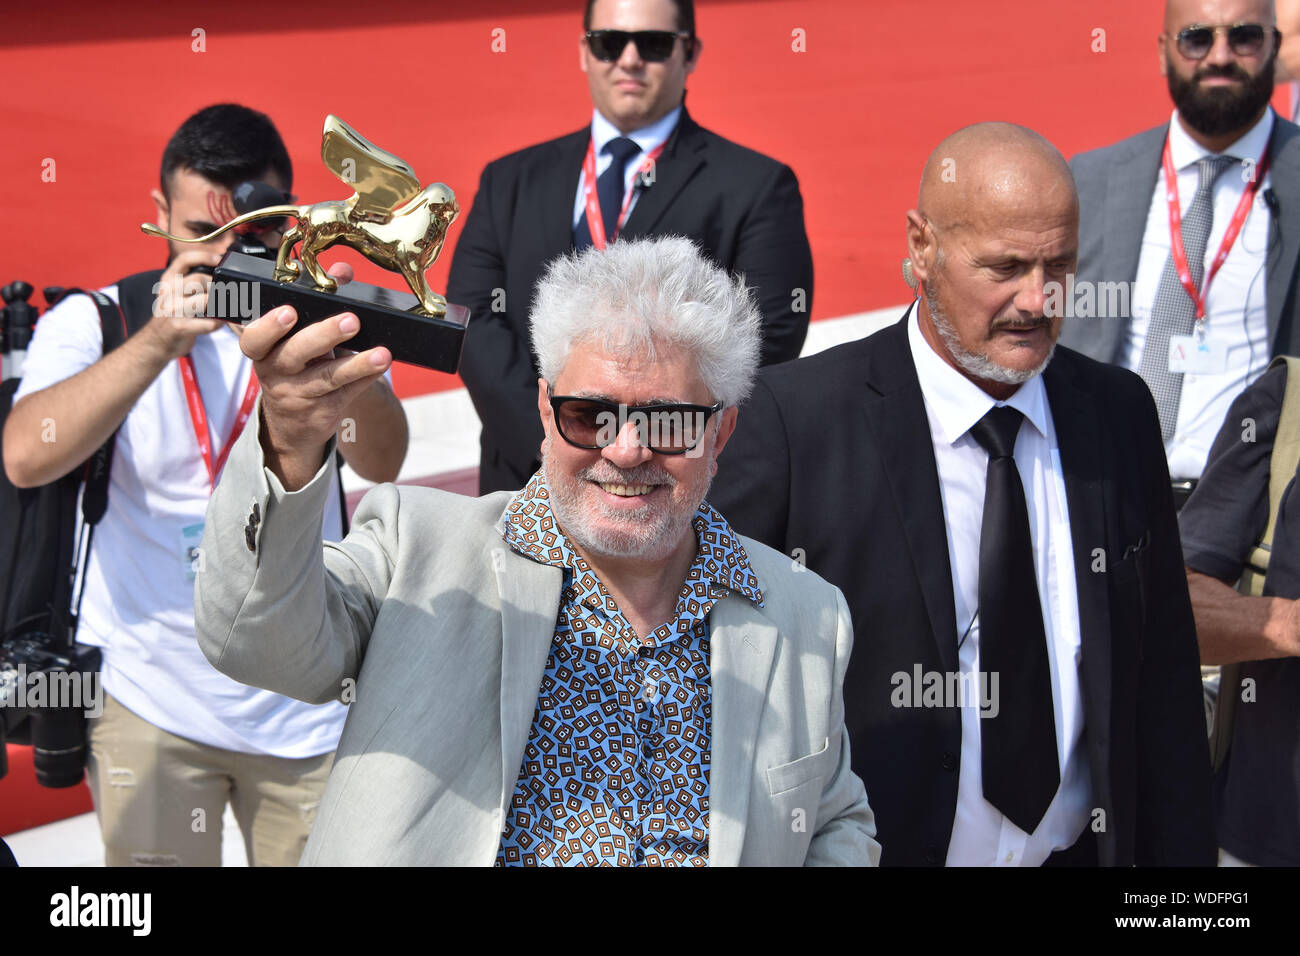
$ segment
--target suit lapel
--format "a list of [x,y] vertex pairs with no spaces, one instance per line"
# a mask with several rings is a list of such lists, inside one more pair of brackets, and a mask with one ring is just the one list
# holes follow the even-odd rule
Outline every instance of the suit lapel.
[[[1115,156],[1108,176],[1104,210],[1099,220],[1103,223],[1103,267],[1099,275],[1106,281],[1132,283],[1136,279],[1138,263],[1152,197],[1159,175],[1163,145],[1167,134],[1167,125],[1144,133],[1127,151]],[[1089,354],[1103,356],[1107,362],[1117,362],[1128,321],[1093,321],[1099,340],[1099,347]]]
[[541,224],[548,258],[569,251],[573,246],[573,211],[583,162],[590,139],[590,126],[555,142],[555,154],[544,166],[540,177],[541,183],[533,198],[537,211],[537,222]]
[[685,186],[705,164],[705,141],[700,129],[683,107],[680,119],[655,165],[653,186],[642,191],[620,235],[627,238],[649,234],[656,229],[661,219]]
[[1293,228],[1282,228],[1279,220],[1288,215],[1293,219],[1300,210],[1300,130],[1276,117],[1271,147],[1271,189],[1275,199],[1270,220],[1270,240],[1268,248],[1266,290],[1267,316],[1270,350],[1273,355],[1281,351],[1288,344],[1277,339],[1283,309],[1291,292],[1297,261],[1300,256],[1300,232]]
[[710,613],[710,664],[713,689],[712,730],[713,747],[710,776],[709,864],[734,867],[741,859],[756,752],[757,731],[765,707],[769,677],[778,636],[777,629],[745,598],[736,594],[719,600]]
[[500,707],[502,790],[500,807],[506,807],[518,777],[524,749],[536,708],[540,683],[554,634],[564,572],[560,568],[540,564],[515,553],[502,543],[494,554],[494,565],[501,602],[502,640]]
[[[1106,574],[1092,570],[1098,559],[1094,550],[1107,546],[1106,516],[1111,490],[1102,478],[1105,467],[1097,413],[1100,400],[1082,391],[1075,382],[1073,353],[1059,350],[1043,376],[1056,433],[1065,485],[1077,589],[1082,655],[1082,681],[1086,731],[1091,741],[1110,740],[1112,630]],[[1110,777],[1102,768],[1093,768],[1094,786]],[[1120,555],[1103,552],[1105,561],[1116,561]]]
[[907,338],[907,323],[913,319],[911,309],[902,321],[875,334],[881,346],[871,351],[867,371],[867,384],[879,394],[866,399],[863,411],[876,438],[874,447],[881,449],[880,465],[885,472],[907,540],[910,560],[921,587],[934,638],[945,671],[958,671],[956,624],[952,579],[939,479],[924,401]]

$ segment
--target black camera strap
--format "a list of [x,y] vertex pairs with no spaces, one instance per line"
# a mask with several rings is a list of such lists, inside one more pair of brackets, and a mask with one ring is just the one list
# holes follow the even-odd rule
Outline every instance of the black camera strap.
[[[68,646],[73,645],[84,590],[94,528],[106,513],[110,475],[117,433],[117,428],[86,462],[81,477],[81,527],[73,546],[65,589],[59,589],[70,596],[75,588],[75,600],[55,600],[56,613],[64,617],[51,621],[51,633],[67,635]],[[99,311],[104,355],[122,345],[128,337],[143,328],[152,318],[156,292],[163,270],[157,269],[131,275],[117,282],[118,304],[101,292],[70,288],[62,293],[55,304],[70,295],[83,294],[91,297]],[[339,500],[343,535],[349,530],[347,503],[339,473]],[[341,470],[344,460],[340,453],[336,458],[336,467]]]
[[[81,500],[82,523],[69,570],[69,583],[75,587],[79,577],[75,599],[68,606],[66,621],[56,622],[65,626],[52,629],[55,634],[67,634],[69,647],[74,642],[81,603],[86,583],[86,574],[94,528],[106,512],[112,461],[118,428],[112,433],[85,463],[82,479],[83,485]],[[70,294],[83,294],[91,297],[99,311],[104,355],[123,344],[129,336],[144,326],[152,316],[154,292],[163,270],[152,270],[124,278],[117,283],[119,304],[101,292],[69,288],[59,298],[60,302]]]

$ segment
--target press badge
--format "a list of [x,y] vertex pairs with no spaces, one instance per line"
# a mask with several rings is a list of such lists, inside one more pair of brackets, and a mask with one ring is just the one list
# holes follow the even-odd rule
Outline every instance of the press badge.
[[201,522],[186,526],[181,529],[181,553],[185,568],[186,580],[191,582],[195,580],[197,570],[202,570],[202,557],[200,547],[204,526]]
[[1169,342],[1169,372],[1174,373],[1201,374],[1223,374],[1227,368],[1227,350],[1223,343],[1193,334],[1194,335],[1171,335]]

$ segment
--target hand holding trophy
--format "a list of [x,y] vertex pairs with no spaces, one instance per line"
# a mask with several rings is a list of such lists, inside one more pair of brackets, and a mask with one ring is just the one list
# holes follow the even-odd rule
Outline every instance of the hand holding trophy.
[[[361,328],[348,343],[349,348],[388,347],[394,359],[448,372],[456,371],[470,311],[465,307],[449,303],[429,288],[425,273],[439,255],[449,226],[460,213],[453,191],[440,182],[423,188],[408,163],[367,141],[338,117],[331,115],[324,120],[322,161],[340,180],[356,189],[350,199],[303,205],[273,205],[238,216],[209,235],[190,240],[170,235],[152,224],[141,224],[144,232],[182,242],[203,243],[259,219],[290,216],[296,223],[283,236],[274,262],[231,250],[217,266],[208,299],[208,317],[248,321],[281,305],[291,305],[298,314],[296,329],[348,310],[358,316]],[[403,275],[413,295],[355,282],[340,288],[318,262],[319,253],[337,244],[348,245],[379,266]],[[298,260],[289,259],[295,245],[300,245]]]

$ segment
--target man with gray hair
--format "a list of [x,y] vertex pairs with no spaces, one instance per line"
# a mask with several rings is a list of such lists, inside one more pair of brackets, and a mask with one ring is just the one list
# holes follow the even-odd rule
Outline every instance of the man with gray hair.
[[360,503],[351,534],[337,545],[320,543],[319,515],[336,421],[350,394],[390,360],[382,348],[334,360],[330,350],[349,339],[338,317],[283,338],[293,316],[272,312],[248,327],[240,341],[264,385],[257,423],[236,446],[210,507],[203,546],[210,558],[195,587],[199,642],[213,664],[231,677],[311,701],[349,699],[351,709],[304,862],[317,864],[686,865],[874,864],[880,853],[865,790],[851,770],[841,691],[853,633],[842,594],[782,556],[740,536],[703,500],[757,368],[761,325],[751,294],[682,238],[622,242],[558,259],[539,285],[530,323],[541,367],[537,404],[545,434],[543,465],[521,491],[471,499],[423,488],[377,487]]

